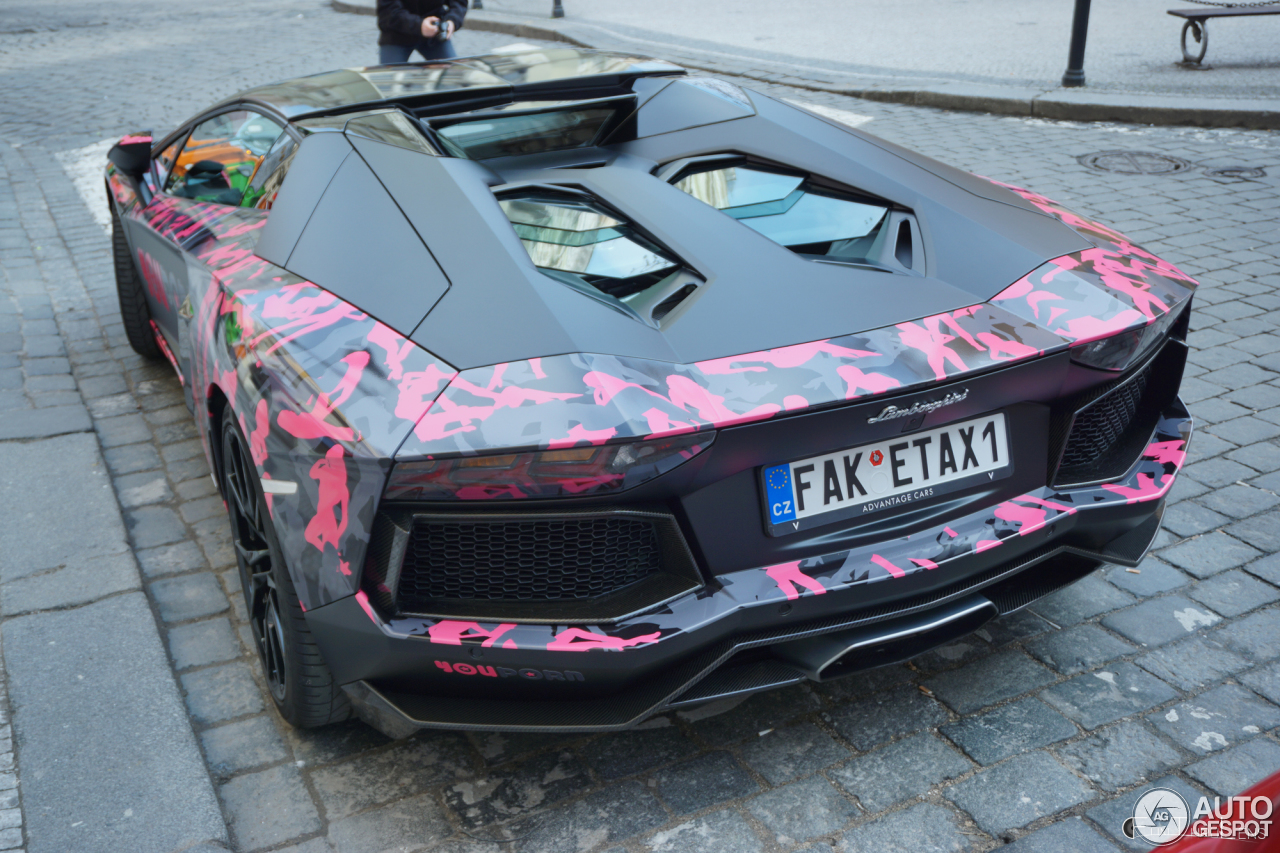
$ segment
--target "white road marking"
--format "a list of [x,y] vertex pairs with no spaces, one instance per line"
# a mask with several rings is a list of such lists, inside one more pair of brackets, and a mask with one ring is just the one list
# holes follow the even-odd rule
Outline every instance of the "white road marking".
[[810,111],[826,118],[851,127],[858,127],[873,120],[873,117],[809,102],[792,99],[784,99],[786,102]]
[[107,152],[118,139],[110,138],[86,146],[57,153],[56,157],[76,187],[94,219],[109,236],[110,233],[110,214],[105,189],[103,173],[106,163]]

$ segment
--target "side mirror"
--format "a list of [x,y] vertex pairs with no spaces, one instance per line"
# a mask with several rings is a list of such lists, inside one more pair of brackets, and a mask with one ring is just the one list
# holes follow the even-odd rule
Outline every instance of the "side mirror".
[[150,167],[152,142],[151,131],[143,131],[125,136],[108,151],[108,160],[125,174],[140,180]]

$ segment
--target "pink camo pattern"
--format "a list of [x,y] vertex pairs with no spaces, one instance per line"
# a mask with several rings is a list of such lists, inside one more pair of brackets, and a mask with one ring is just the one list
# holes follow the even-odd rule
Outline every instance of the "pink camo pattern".
[[1066,340],[996,305],[983,304],[863,333],[685,365],[597,354],[580,354],[539,358],[462,371],[435,400],[397,455],[400,459],[518,447],[550,448],[667,436],[767,419],[778,415],[932,384],[1062,349]]
[[[1117,234],[1023,190],[1013,190],[1095,241],[1097,247],[1050,261],[986,303],[858,334],[679,366],[589,353],[547,357],[468,370],[462,374],[334,295],[254,255],[262,213],[161,196],[145,209],[110,165],[107,183],[121,210],[199,259],[210,275],[187,282],[195,316],[191,382],[199,397],[219,387],[240,416],[253,412],[255,434],[268,422],[268,433],[253,438],[253,457],[263,477],[298,482],[297,498],[273,502],[272,510],[304,606],[310,609],[357,592],[358,571],[386,473],[379,460],[517,447],[564,447],[706,430],[933,384],[1041,355],[1150,321],[1188,299],[1195,281]],[[1062,496],[1045,489],[934,531],[916,534],[874,554],[833,556],[732,574],[715,605],[731,609],[767,601],[793,600],[935,568],[959,556],[990,550],[1008,538],[1050,524],[1063,510],[1158,499],[1180,466],[1181,428],[1171,425],[1136,473],[1124,482]],[[691,622],[664,619],[631,625],[564,629],[522,624],[503,633],[502,648],[625,649],[657,643]],[[428,634],[431,625],[420,621],[383,627],[394,634]],[[460,632],[461,643],[499,627]],[[208,422],[196,418],[208,451]],[[930,536],[936,547],[919,547]]]
[[861,585],[889,581],[940,569],[1050,527],[1056,520],[1080,513],[1090,513],[1118,505],[1159,500],[1167,494],[1186,459],[1185,449],[1191,433],[1191,420],[1183,417],[1165,417],[1156,427],[1154,439],[1124,481],[1061,491],[1045,487],[952,520],[948,524],[861,549],[820,556],[719,576],[723,589],[710,593],[691,593],[659,610],[612,626],[562,627],[530,624],[498,625],[426,620],[418,618],[374,619],[386,634],[402,637],[415,636],[452,645],[473,643],[500,633],[503,649],[573,651],[585,649],[622,650],[666,642],[685,631],[725,617],[740,609],[770,606],[851,590]]
[[920,387],[990,369],[1145,325],[1189,300],[1196,280],[1111,229],[1078,215],[1030,191],[995,181],[1093,241],[1096,247],[1051,260],[980,305],[862,333],[685,365],[674,365],[593,354],[548,357],[464,371],[436,398],[398,454],[399,459],[475,453],[497,448],[522,447],[548,448],[656,437],[756,421],[791,412]]
[[[262,478],[297,482],[299,492],[287,500],[266,497],[303,606],[309,610],[355,593],[376,504],[386,477],[384,463],[456,372],[446,364],[332,294],[254,255],[257,233],[266,220],[262,212],[161,196],[143,208],[130,186],[108,166],[108,184],[123,214],[138,220],[203,264],[208,276],[189,275],[185,285],[193,308],[190,382],[198,400],[218,389],[227,397],[248,439],[252,458]],[[155,261],[141,265],[152,288],[168,288],[170,273]],[[196,418],[207,456],[211,455],[208,419]]]
[[1124,250],[1097,247],[1050,261],[994,296],[988,303],[868,332],[680,366],[592,353],[539,358],[462,371],[435,400],[398,453],[400,459],[476,453],[511,447],[555,448],[671,435],[756,421],[792,412],[916,388],[970,375],[1148,324],[1189,299],[1196,283],[1176,268],[1127,243]]
[[1190,297],[1198,282],[1172,264],[1147,251],[1112,228],[1079,215],[1035,192],[997,181],[992,182],[1015,193],[1045,213],[1052,215],[1094,243],[1096,247],[1050,261],[994,297],[991,301],[1076,343],[1087,342],[1153,321]]

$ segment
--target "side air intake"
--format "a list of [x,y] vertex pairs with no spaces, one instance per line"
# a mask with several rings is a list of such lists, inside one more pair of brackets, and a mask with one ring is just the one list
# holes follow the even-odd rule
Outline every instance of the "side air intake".
[[911,225],[907,220],[899,221],[895,253],[896,260],[904,267],[909,269],[913,267],[913,247]]

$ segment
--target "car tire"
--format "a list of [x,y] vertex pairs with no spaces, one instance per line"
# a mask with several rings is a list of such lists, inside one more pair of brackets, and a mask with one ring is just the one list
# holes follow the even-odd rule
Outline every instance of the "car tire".
[[306,618],[282,554],[248,444],[228,404],[224,409],[221,424],[222,486],[231,524],[233,541],[251,630],[268,690],[281,716],[296,728],[314,728],[348,719],[352,714],[349,700],[334,680],[307,625]]
[[151,325],[151,313],[146,300],[145,289],[140,279],[118,215],[112,206],[112,245],[117,289],[122,320],[128,342],[135,352],[148,359],[160,360],[163,356]]

